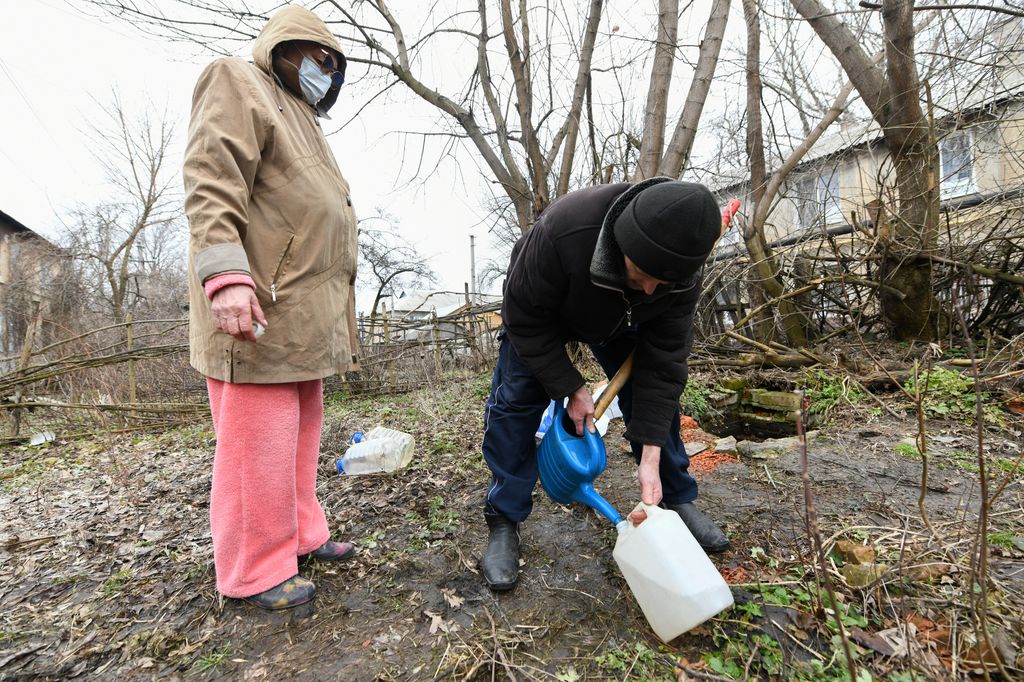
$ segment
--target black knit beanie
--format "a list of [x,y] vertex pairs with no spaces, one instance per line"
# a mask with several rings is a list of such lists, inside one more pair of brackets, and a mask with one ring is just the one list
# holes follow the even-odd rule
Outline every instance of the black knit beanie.
[[716,203],[710,191],[701,184],[679,181],[661,182],[644,189],[631,200],[613,226],[615,240],[623,253],[648,275],[667,282],[679,282],[687,279],[702,267],[721,232],[721,217]]

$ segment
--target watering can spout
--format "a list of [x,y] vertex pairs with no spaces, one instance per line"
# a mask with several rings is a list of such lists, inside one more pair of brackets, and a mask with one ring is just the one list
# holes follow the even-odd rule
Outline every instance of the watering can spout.
[[593,508],[606,517],[615,526],[624,519],[622,517],[612,505],[596,491],[590,483],[586,483],[581,485],[575,497],[576,500]]

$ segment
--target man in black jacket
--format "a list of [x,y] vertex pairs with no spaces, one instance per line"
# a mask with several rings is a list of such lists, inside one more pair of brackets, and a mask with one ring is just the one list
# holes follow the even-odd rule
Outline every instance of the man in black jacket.
[[722,220],[712,194],[702,185],[658,177],[634,184],[624,183],[595,186],[569,193],[550,205],[513,249],[504,287],[503,323],[499,356],[485,410],[484,457],[492,473],[484,510],[491,537],[480,568],[491,590],[511,590],[518,577],[519,542],[518,526],[532,510],[532,492],[539,477],[534,432],[551,399],[569,398],[567,411],[581,436],[585,427],[593,431],[594,400],[565,351],[567,341],[587,343],[609,378],[633,351],[633,374],[618,396],[638,470],[642,501],[675,510],[707,552],[725,551],[730,543],[720,528],[693,505],[698,485],[687,472],[689,462],[680,437],[679,399],[687,380],[687,359],[692,343],[694,310],[700,294],[703,264],[721,233]]

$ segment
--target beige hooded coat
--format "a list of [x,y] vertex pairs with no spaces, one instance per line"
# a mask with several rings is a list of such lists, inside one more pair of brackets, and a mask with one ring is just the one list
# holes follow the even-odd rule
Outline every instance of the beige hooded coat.
[[[256,40],[253,48],[254,64],[239,58],[218,59],[204,70],[195,89],[184,164],[185,208],[190,226],[189,272],[191,364],[205,376],[233,383],[279,383],[316,379],[356,368],[357,346],[354,311],[357,242],[356,221],[347,184],[327,144],[312,106],[284,87],[272,74],[272,48],[287,40],[309,40],[340,52],[339,44],[321,19],[306,9],[292,6],[275,13]],[[202,283],[225,272],[250,274],[268,323],[267,332],[255,342],[241,342],[217,330]]]

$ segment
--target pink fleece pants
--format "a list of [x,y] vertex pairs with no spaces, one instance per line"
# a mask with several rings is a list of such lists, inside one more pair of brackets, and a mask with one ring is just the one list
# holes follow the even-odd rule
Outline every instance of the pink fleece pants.
[[207,378],[216,442],[210,509],[217,587],[224,596],[240,598],[260,593],[298,574],[297,556],[314,550],[330,538],[325,515],[316,497],[317,464],[323,415],[322,381],[318,380],[278,384],[234,384]]

